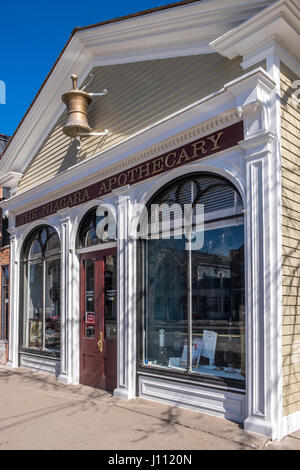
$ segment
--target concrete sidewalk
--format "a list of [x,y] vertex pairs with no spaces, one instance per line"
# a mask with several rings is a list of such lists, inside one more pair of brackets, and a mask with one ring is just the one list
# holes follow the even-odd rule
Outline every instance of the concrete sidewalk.
[[194,450],[211,449],[218,450],[285,449],[300,449],[300,432],[288,437],[277,443],[271,443],[263,437],[243,431],[238,424],[222,419],[141,399],[126,401],[115,398],[106,392],[88,387],[61,384],[53,377],[23,369],[10,369],[0,365],[0,450],[9,449],[85,449],[140,450],[144,449],[167,450]]

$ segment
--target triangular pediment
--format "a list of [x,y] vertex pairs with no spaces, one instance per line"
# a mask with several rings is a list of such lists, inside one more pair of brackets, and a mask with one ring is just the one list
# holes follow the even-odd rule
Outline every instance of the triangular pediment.
[[217,54],[182,57],[99,67],[95,67],[92,71],[94,78],[85,91],[99,92],[104,88],[108,89],[107,95],[94,98],[88,109],[88,121],[93,130],[98,131],[109,130],[109,134],[103,137],[93,136],[83,138],[81,149],[77,149],[75,141],[64,135],[62,129],[67,119],[66,110],[59,118],[25,172],[19,184],[19,190],[24,190],[56,175],[87,159],[94,157],[144,131],[222,87],[224,82],[228,82],[242,73],[239,59],[230,61]]
[[[76,28],[14,135],[0,164],[0,181],[9,173],[22,175],[18,187],[13,187],[13,193],[26,190],[116,146],[166,119],[172,115],[220,88],[227,82],[242,73],[239,56],[230,61],[212,50],[210,42],[246,21],[271,4],[272,0],[204,0],[200,1],[185,1],[169,7],[165,7],[137,15],[97,24],[84,28]],[[61,132],[67,116],[60,98],[70,87],[70,74],[78,74],[80,87],[92,71],[96,74],[88,90],[95,92],[108,88],[108,95],[94,99],[88,110],[89,123],[95,131],[109,130],[109,135],[104,138],[95,136],[84,139],[81,152],[77,152],[74,144]]]

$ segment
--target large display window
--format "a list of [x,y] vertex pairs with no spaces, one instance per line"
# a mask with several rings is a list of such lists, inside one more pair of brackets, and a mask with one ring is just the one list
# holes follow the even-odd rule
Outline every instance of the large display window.
[[60,252],[60,244],[57,232],[51,227],[45,226],[36,230],[30,235],[25,243],[23,251],[22,269],[23,283],[23,300],[22,304],[23,322],[23,327],[21,333],[21,347],[33,351],[51,354],[58,356],[60,352]]
[[[245,380],[245,291],[244,268],[244,233],[243,206],[241,198],[234,186],[223,178],[209,174],[194,174],[175,181],[164,188],[154,197],[148,206],[166,204],[170,206],[175,203],[183,208],[187,204],[191,204],[194,222],[196,212],[201,206],[204,214],[203,235],[202,244],[189,242],[185,234],[180,237],[171,229],[170,238],[165,238],[161,215],[159,235],[142,241],[140,263],[143,268],[141,292],[143,310],[141,356],[140,367],[186,375],[195,378],[204,378],[213,380],[234,382],[243,388]],[[193,235],[195,241],[201,235],[197,227]],[[171,226],[176,227],[176,216],[174,212]]]

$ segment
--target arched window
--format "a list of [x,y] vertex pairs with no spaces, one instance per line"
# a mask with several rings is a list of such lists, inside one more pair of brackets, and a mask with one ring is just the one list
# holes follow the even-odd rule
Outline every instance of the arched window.
[[[183,374],[195,377],[207,377],[207,380],[233,382],[242,387],[245,378],[245,305],[244,254],[244,227],[242,199],[233,185],[222,177],[207,173],[205,174],[194,174],[175,180],[161,190],[153,197],[148,206],[148,216],[152,218],[152,209],[159,210],[159,233],[141,242],[143,271],[141,289],[144,306],[142,344],[143,357],[140,362],[141,367],[163,368],[170,372]],[[190,243],[184,231],[184,212],[187,205],[192,209],[193,237]],[[175,210],[171,213],[170,236],[164,232],[163,222],[168,213],[160,210],[162,203],[170,207],[176,203]],[[196,226],[196,216],[203,213],[204,224]],[[175,231],[176,227],[183,228],[182,234]]]
[[38,352],[49,353],[59,355],[60,349],[60,243],[58,235],[54,228],[47,226],[43,226],[31,232],[24,244],[22,256],[23,296],[23,307],[22,311],[23,327],[21,331],[21,345],[23,348]]
[[97,208],[93,208],[85,215],[80,225],[78,232],[76,243],[76,248],[80,248],[91,247],[95,245],[106,243],[113,240],[109,239],[108,230],[108,226],[104,227],[103,240],[99,239],[97,235],[97,226],[101,221],[107,214],[107,212],[104,213],[104,216],[97,216],[96,214]]

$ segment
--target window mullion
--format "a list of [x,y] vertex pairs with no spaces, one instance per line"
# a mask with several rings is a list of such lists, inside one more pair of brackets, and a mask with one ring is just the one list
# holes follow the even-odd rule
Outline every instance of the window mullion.
[[[187,367],[187,371],[189,374],[192,370],[192,263],[191,240],[191,233],[188,233],[187,236],[186,246],[188,247],[188,346]],[[190,203],[192,206],[194,199],[194,188],[192,180],[191,183],[191,199]]]
[[188,348],[187,367],[187,371],[189,374],[192,370],[192,257],[191,244],[191,240],[189,239],[187,243],[188,249]]
[[46,296],[46,272],[46,264],[45,259],[43,259],[42,264],[43,267],[42,270],[43,281],[42,279],[43,285],[43,301],[42,299],[43,305],[42,326],[42,348],[44,351],[45,347],[45,322]]

